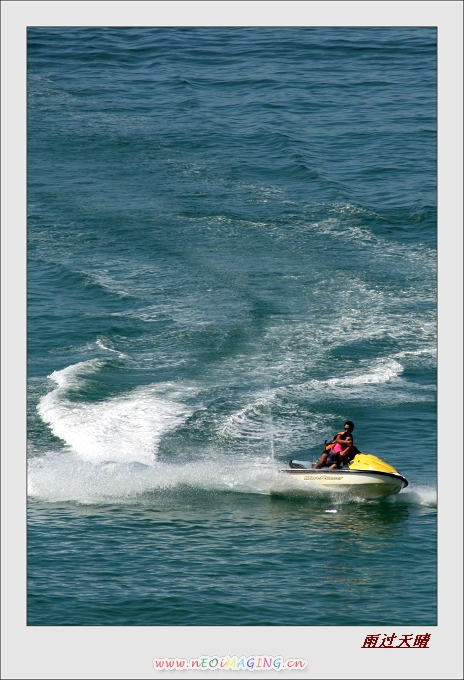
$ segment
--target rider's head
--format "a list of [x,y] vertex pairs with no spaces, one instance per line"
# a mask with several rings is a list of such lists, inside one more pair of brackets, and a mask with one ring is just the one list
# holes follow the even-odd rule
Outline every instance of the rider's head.
[[352,421],[346,421],[344,425],[344,429],[346,433],[351,433],[353,430],[354,429],[354,425]]

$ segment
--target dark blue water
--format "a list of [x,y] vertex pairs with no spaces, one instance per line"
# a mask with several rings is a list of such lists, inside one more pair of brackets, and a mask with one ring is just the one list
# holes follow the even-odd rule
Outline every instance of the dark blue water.
[[[436,31],[428,28],[245,29],[43,28],[28,30],[28,423],[29,437],[28,622],[32,625],[432,625],[436,624]],[[270,493],[289,457],[317,461],[323,443],[352,419],[357,448],[380,455],[407,477],[410,486],[395,497],[370,503],[317,493],[294,497]]]

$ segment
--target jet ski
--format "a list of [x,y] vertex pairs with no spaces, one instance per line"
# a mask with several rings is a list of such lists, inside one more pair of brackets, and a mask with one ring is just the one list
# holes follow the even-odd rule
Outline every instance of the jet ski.
[[408,481],[393,467],[374,455],[358,453],[346,468],[332,469],[325,468],[314,469],[307,463],[293,460],[289,461],[289,468],[278,471],[288,476],[292,488],[311,490],[311,486],[315,484],[331,492],[343,492],[350,495],[367,500],[374,500],[379,498],[396,494],[408,486]]

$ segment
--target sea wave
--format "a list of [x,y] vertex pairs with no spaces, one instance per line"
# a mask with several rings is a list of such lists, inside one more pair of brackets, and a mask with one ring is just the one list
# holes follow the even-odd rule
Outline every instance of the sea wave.
[[39,400],[38,411],[44,422],[48,423],[54,435],[60,438],[81,459],[94,462],[113,461],[153,463],[160,440],[165,433],[174,428],[188,416],[189,410],[185,405],[159,396],[163,386],[144,386],[112,399],[96,402],[83,402],[71,400],[69,396],[71,390],[82,388],[87,377],[101,369],[105,362],[98,358],[73,365],[51,374],[50,378],[57,386]]

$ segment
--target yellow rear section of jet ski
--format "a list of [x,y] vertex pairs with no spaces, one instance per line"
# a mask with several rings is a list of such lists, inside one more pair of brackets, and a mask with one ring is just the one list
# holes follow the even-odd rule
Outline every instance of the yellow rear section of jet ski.
[[400,474],[395,468],[379,458],[371,454],[364,454],[360,453],[355,456],[353,460],[349,465],[349,470],[371,471],[375,471]]

